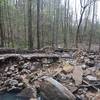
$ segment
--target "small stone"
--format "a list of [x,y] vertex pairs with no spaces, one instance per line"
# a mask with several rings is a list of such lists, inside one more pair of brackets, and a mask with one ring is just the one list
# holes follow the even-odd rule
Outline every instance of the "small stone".
[[83,89],[78,89],[78,93],[79,95],[83,94]]
[[43,58],[42,61],[43,64],[48,64],[48,59],[47,58]]
[[4,84],[4,82],[0,80],[0,86]]
[[83,68],[81,69],[86,69],[88,67],[84,64],[80,66]]
[[97,63],[96,66],[99,70],[100,68],[100,63]]
[[85,62],[86,65],[90,67],[94,67],[95,63],[96,62],[92,59],[86,59]]
[[26,69],[23,69],[21,72],[21,74],[26,74],[30,73],[30,71]]
[[31,66],[31,64],[32,63],[28,62],[26,63],[21,67],[24,68],[25,68],[25,69]]
[[85,69],[87,70],[84,70],[84,76],[91,75],[92,73],[93,72],[89,69]]
[[16,80],[11,79],[9,82],[10,85],[13,86],[18,85],[18,81]]
[[22,83],[18,83],[18,86],[21,87],[25,84]]
[[90,81],[96,81],[98,79],[96,77],[89,75],[85,77]]
[[7,77],[10,77],[12,73],[12,71],[8,71],[10,72],[7,72]]
[[7,72],[9,68],[7,66],[5,69],[5,72]]
[[96,56],[93,55],[89,56],[90,61],[91,60],[94,60],[96,58],[94,57]]
[[72,65],[66,62],[63,62],[63,71],[65,74],[68,73],[72,72],[74,68]]
[[10,67],[10,70],[14,71],[15,70],[14,65]]
[[31,66],[30,71],[34,71],[36,69],[35,66]]

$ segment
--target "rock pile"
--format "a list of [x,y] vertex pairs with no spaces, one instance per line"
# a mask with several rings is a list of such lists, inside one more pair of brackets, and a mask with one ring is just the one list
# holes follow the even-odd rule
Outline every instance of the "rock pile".
[[[34,62],[34,59],[33,61],[29,59],[24,59],[22,58],[14,61],[10,59],[6,60],[3,60],[3,62],[0,71],[0,91],[22,91],[19,95],[23,94],[25,96],[27,92],[27,89],[33,92],[27,97],[35,98],[36,100],[37,94],[38,94],[42,96],[45,100],[55,100],[54,91],[59,90],[57,94],[56,92],[55,95],[57,96],[57,100],[60,100],[60,98],[64,98],[58,93],[63,93],[61,94],[66,98],[74,98],[78,100],[99,100],[100,92],[99,93],[100,85],[100,59],[94,54],[89,54],[83,51],[80,51],[80,52],[76,54],[74,53],[71,55],[73,59],[59,58],[57,62],[57,59],[56,62],[53,62],[52,58],[48,59],[44,58],[42,59],[36,58]],[[62,90],[65,89],[66,91],[66,95],[64,95],[65,91]],[[44,78],[44,77],[48,77],[49,78]],[[68,96],[68,94],[70,94],[69,97]],[[57,86],[59,85],[60,87]],[[51,95],[52,93],[52,97]]]

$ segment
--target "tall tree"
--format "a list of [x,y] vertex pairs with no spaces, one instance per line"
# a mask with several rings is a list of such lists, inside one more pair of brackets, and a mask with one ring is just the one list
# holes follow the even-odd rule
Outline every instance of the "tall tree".
[[[10,36],[10,40],[9,40],[12,47],[14,48],[13,33],[12,22],[11,18],[12,19],[11,17],[13,16],[12,13],[13,13],[13,9],[9,9],[11,8],[8,6],[9,8],[8,12],[9,20],[8,18],[9,24]],[[10,0],[9,2],[11,5],[12,1]]]
[[92,50],[91,49],[92,40],[94,31],[95,25],[94,27],[95,15],[95,10],[96,4],[95,0],[94,0],[93,5],[93,13],[92,18],[91,29],[89,33],[89,42],[88,51]]
[[55,46],[58,47],[58,44],[59,40],[58,42],[59,29],[59,10],[60,4],[60,0],[55,0],[56,2],[55,1],[56,5],[56,20],[55,24],[56,22],[55,35]]
[[53,0],[53,4],[52,2],[53,6],[53,24],[52,22],[53,26],[53,28],[52,31],[53,29],[52,34],[52,47],[55,47],[55,26],[56,22],[55,24],[56,16],[56,0]]
[[44,0],[41,0],[41,47],[44,47],[44,12],[43,14],[44,10],[43,12],[44,8]]
[[31,10],[32,4],[32,0],[28,0],[28,45],[29,49],[33,49],[33,41],[32,28],[32,8]]
[[67,7],[66,9],[67,5],[67,1],[65,0],[65,1],[64,14],[64,26],[63,30],[64,34],[64,46],[66,49],[67,45],[67,35],[66,31],[67,27],[66,23],[67,21],[67,16],[66,18],[67,14]]
[[81,10],[80,18],[79,21],[76,33],[76,42],[75,40],[76,44],[75,42],[76,48],[78,48],[79,37],[80,33],[80,29],[83,18],[83,16],[87,7],[90,5],[92,5],[90,4],[94,1],[90,0],[85,1],[87,0],[82,1],[84,0],[80,0]]
[[24,27],[25,39],[25,47],[27,47],[27,33],[26,35],[27,32],[26,25],[27,27],[26,22],[26,0],[23,0],[24,6],[24,10],[23,8],[24,12]]
[[4,37],[2,24],[2,5],[0,0],[0,34],[1,42],[0,47],[4,47]]
[[[67,0],[67,41],[69,45],[69,37],[70,39],[69,34],[69,14],[70,4],[69,6],[70,0]],[[68,44],[67,47],[68,49]]]
[[40,0],[37,0],[37,48],[40,49]]
[[[87,29],[88,21],[89,20],[90,11],[91,11],[91,5],[89,6],[88,10],[87,10],[86,17],[85,17],[85,24],[83,29],[83,36],[86,33],[86,29]],[[83,37],[82,38],[83,38]],[[83,39],[82,39],[83,40]]]

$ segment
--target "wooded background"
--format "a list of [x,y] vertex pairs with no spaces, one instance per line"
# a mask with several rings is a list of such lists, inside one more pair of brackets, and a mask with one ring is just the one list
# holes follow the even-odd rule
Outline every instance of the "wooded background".
[[[100,24],[98,20],[97,11],[97,5],[98,1],[94,0],[79,0],[80,2],[80,8],[79,13],[76,8],[77,4],[78,3],[75,3],[71,4],[70,0],[65,0],[62,4],[62,0],[0,0],[0,47],[19,48],[28,48],[30,49],[37,48],[39,49],[45,46],[60,47],[68,48],[79,47],[85,47],[90,50],[91,49],[91,45],[100,45]],[[78,17],[78,13],[80,14]]]

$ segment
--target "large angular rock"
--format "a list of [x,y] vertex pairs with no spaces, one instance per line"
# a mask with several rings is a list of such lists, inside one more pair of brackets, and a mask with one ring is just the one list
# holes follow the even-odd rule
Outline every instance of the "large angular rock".
[[73,71],[73,75],[72,75],[76,85],[79,86],[81,83],[82,85],[83,75],[83,71],[81,67],[77,66],[75,66]]
[[43,77],[41,81],[40,79],[39,85],[40,84],[39,90],[41,94],[45,99],[46,100],[75,100],[76,99],[74,95],[72,94],[70,90],[69,90],[57,81],[50,77]]

